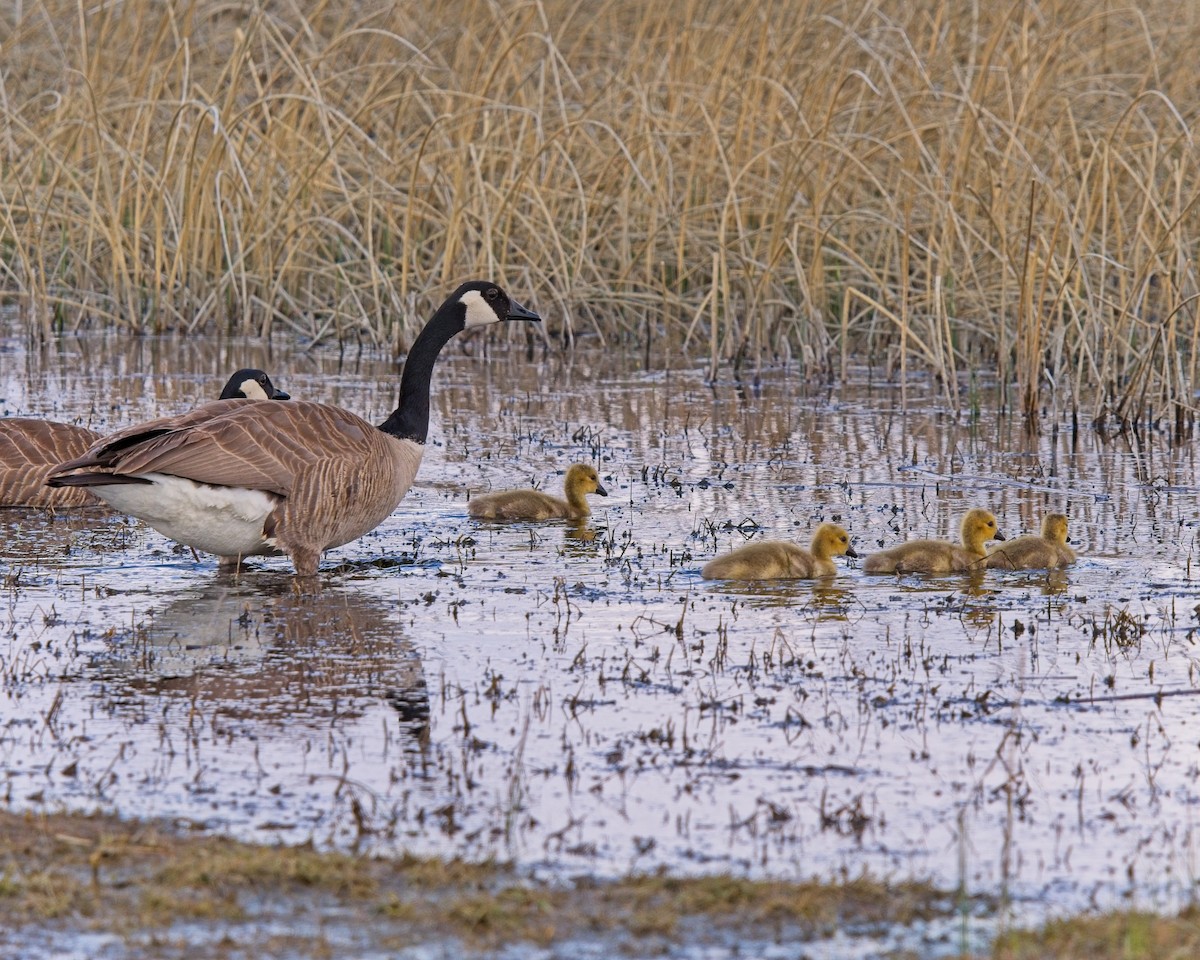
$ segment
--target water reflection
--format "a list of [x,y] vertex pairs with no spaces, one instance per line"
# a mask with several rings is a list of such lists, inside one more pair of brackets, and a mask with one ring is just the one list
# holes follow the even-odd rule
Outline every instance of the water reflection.
[[1010,587],[1019,586],[1034,590],[1047,597],[1060,597],[1065,594],[1070,585],[1070,568],[1060,568],[1056,569],[1020,571],[996,571],[991,574],[996,578],[996,586]]
[[797,578],[761,580],[719,580],[705,583],[711,595],[738,598],[751,607],[782,607],[799,606],[821,620],[849,620],[849,611],[855,608],[862,609],[862,605],[854,593],[855,578],[840,576],[839,577],[811,579]]
[[987,627],[995,621],[997,610],[997,593],[993,570],[979,569],[967,573],[931,575],[905,574],[891,578],[881,577],[865,578],[868,583],[880,587],[887,583],[886,595],[874,594],[873,599],[877,609],[905,610],[920,609],[927,617],[934,611],[943,616],[949,614],[974,627]]
[[580,521],[575,523],[570,523],[564,528],[563,535],[564,550],[571,556],[582,556],[596,552],[596,540],[608,529],[604,527],[598,528],[587,521]]
[[198,588],[148,612],[127,631],[115,634],[107,651],[93,665],[106,683],[111,701],[133,694],[183,697],[214,715],[276,724],[321,726],[335,720],[359,718],[369,704],[385,699],[397,710],[403,728],[422,743],[428,734],[429,700],[421,662],[410,642],[400,634],[396,612],[375,597],[333,587],[316,594],[298,594],[289,575],[260,571],[249,577],[215,576]]
[[81,552],[103,552],[123,550],[139,538],[132,536],[133,528],[125,518],[115,516],[103,506],[76,509],[57,513],[41,509],[0,509],[0,558],[10,562],[61,564],[65,558]]
[[840,578],[813,580],[811,601],[805,607],[818,621],[857,621],[865,613],[865,607],[854,591],[850,582]]

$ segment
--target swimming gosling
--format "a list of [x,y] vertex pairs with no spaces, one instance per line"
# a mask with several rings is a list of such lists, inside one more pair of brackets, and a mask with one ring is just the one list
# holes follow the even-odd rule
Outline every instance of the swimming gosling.
[[565,500],[536,490],[528,489],[505,491],[473,497],[468,506],[469,515],[475,519],[497,521],[538,521],[554,519],[582,520],[590,515],[590,508],[586,499],[586,494],[609,495],[601,483],[595,468],[586,464],[574,464],[567,471],[564,482]]
[[823,523],[815,530],[809,551],[787,541],[764,541],[747,545],[709,561],[701,570],[701,578],[746,580],[831,577],[838,572],[832,558],[841,555],[856,558],[858,555],[850,544],[846,529],[831,523]]
[[378,426],[334,405],[306,401],[272,404],[227,400],[206,404],[184,417],[155,420],[104,438],[85,455],[57,466],[46,481],[52,486],[84,486],[118,510],[141,519],[172,540],[220,557],[224,568],[247,556],[287,553],[299,577],[315,576],[323,551],[353,541],[385,521],[410,489],[422,460],[429,428],[431,376],[442,347],[459,332],[509,320],[541,320],[491,282],[470,280],[451,294],[423,327],[408,353],[399,386],[400,400],[394,411]]
[[[99,501],[84,488],[52,488],[44,485],[51,468],[66,460],[81,456],[101,438],[101,434],[80,426],[30,418],[0,418],[0,507],[70,508],[99,505]],[[266,373],[261,370],[245,368],[237,371],[229,379],[220,395],[221,399],[238,398],[287,400],[289,395],[275,387]]]
[[976,508],[969,511],[962,520],[960,532],[961,546],[944,541],[930,540],[914,540],[867,556],[863,565],[864,572],[869,574],[912,573],[938,574],[943,573],[958,573],[983,568],[986,556],[985,541],[1005,539],[998,531],[995,516],[988,510]]
[[1015,570],[1054,569],[1072,564],[1077,558],[1075,551],[1068,546],[1068,518],[1062,513],[1048,513],[1043,520],[1040,535],[1025,535],[1017,537],[989,551],[985,565],[990,568]]

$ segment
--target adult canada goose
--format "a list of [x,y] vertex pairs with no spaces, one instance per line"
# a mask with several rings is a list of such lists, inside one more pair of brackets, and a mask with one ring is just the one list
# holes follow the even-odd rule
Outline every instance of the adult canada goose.
[[[84,488],[50,488],[44,483],[51,469],[66,460],[81,456],[101,438],[101,434],[80,426],[30,418],[2,418],[0,422],[0,507],[38,507],[65,508],[98,505],[96,498]],[[275,387],[266,373],[259,369],[243,368],[231,376],[220,395],[221,399],[238,398],[287,400],[290,395]]]
[[764,541],[747,545],[710,561],[700,570],[703,579],[733,579],[744,580],[829,577],[836,575],[837,569],[831,558],[840,555],[857,557],[845,529],[832,523],[823,523],[815,530],[809,551],[787,541]]
[[969,511],[962,520],[960,534],[961,546],[944,541],[930,540],[914,540],[867,556],[863,565],[864,572],[870,574],[901,573],[946,573],[967,572],[974,569],[982,569],[986,555],[985,541],[1005,539],[998,531],[994,514],[984,509],[977,508]]
[[541,320],[492,283],[474,280],[459,287],[438,309],[412,344],[401,378],[399,406],[379,427],[337,406],[300,400],[278,405],[229,400],[209,403],[182,417],[158,419],[104,438],[81,457],[57,466],[48,481],[52,486],[84,486],[118,510],[136,516],[173,540],[222,557],[224,566],[245,556],[287,553],[300,576],[315,575],[322,552],[358,538],[386,519],[410,488],[423,455],[428,429],[431,373],[441,348],[461,330],[512,319]]
[[520,520],[537,521],[555,519],[582,520],[591,514],[585,495],[592,493],[607,497],[607,491],[601,484],[595,467],[585,464],[574,464],[567,471],[564,482],[566,500],[536,490],[528,489],[505,491],[473,497],[468,506],[469,515],[477,519],[497,521],[515,521]]
[[990,550],[986,560],[987,567],[992,568],[1016,570],[1029,569],[1053,569],[1068,565],[1076,561],[1076,552],[1068,546],[1068,518],[1062,513],[1050,513],[1044,517],[1040,535],[1023,535]]

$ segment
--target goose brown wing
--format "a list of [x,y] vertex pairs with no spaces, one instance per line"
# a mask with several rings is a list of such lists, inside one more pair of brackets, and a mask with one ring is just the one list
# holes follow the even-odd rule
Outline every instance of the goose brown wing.
[[23,418],[0,418],[0,506],[61,506],[82,505],[93,499],[86,492],[50,491],[44,485],[45,476],[54,465],[67,458],[78,456],[98,440],[100,435],[82,427],[54,422]]
[[22,467],[50,467],[69,457],[78,456],[98,440],[101,435],[82,427],[49,421],[20,418],[0,419],[0,460],[5,466]]
[[106,468],[114,465],[122,453],[147,442],[155,437],[193,425],[210,421],[249,403],[258,402],[239,398],[231,400],[220,400],[203,404],[184,414],[158,418],[142,422],[101,437],[97,436],[84,451],[74,450],[72,459],[58,458],[51,476],[82,468]]
[[377,430],[366,421],[338,408],[310,402],[268,403],[242,400],[212,402],[179,417],[161,419],[104,439],[81,458],[58,466],[56,474],[79,469],[100,470],[125,475],[164,473],[212,485],[261,490],[289,497],[298,473],[314,463],[333,457],[365,457],[378,442]]

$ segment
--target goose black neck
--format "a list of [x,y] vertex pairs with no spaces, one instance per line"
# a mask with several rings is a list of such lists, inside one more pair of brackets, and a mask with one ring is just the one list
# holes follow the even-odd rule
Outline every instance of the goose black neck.
[[465,327],[461,308],[456,304],[440,310],[424,327],[413,344],[406,359],[401,379],[399,405],[379,428],[392,436],[422,444],[426,443],[429,421],[431,375],[442,346]]

